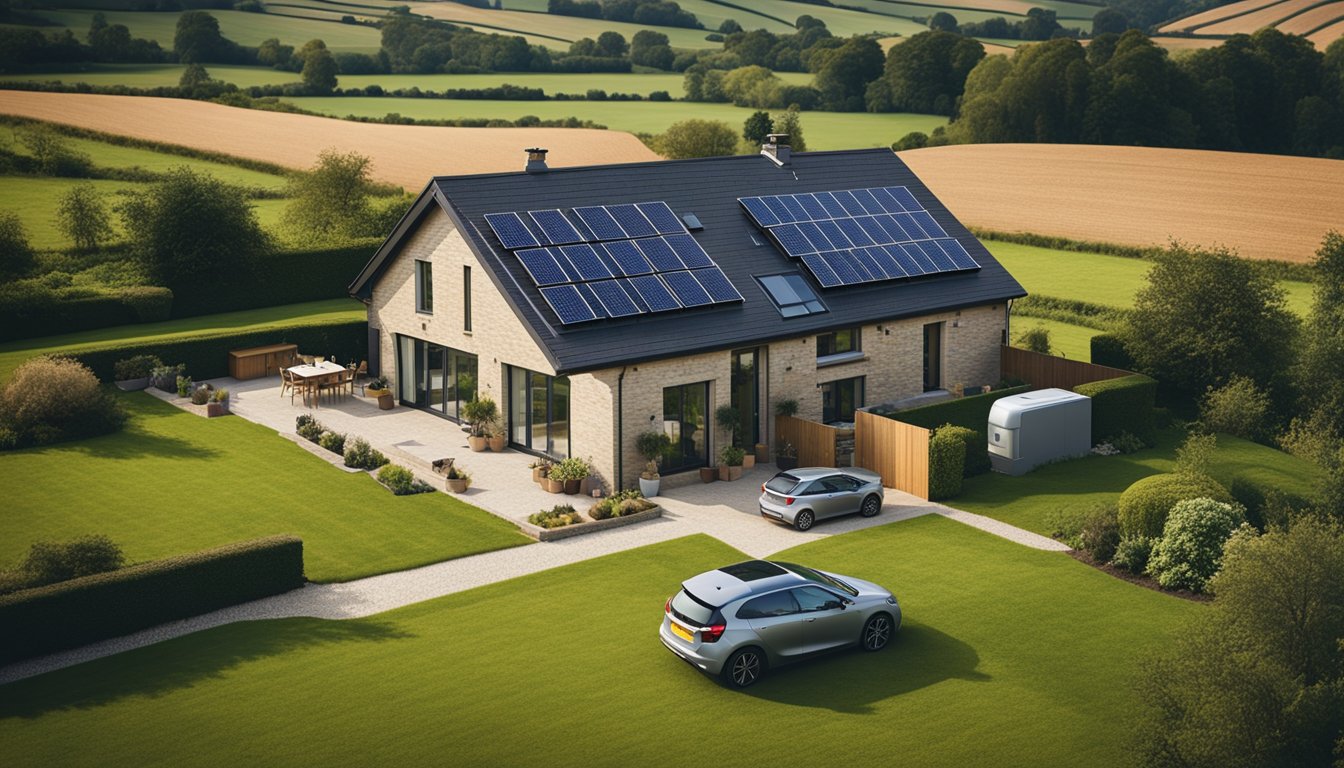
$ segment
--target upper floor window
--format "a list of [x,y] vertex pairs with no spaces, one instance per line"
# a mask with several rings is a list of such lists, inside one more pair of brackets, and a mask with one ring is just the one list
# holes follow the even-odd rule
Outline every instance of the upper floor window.
[[471,279],[471,266],[463,266],[463,290],[464,332],[472,332]]
[[416,312],[433,313],[432,265],[429,261],[415,260],[415,269]]
[[860,352],[860,329],[856,327],[823,334],[816,336],[817,354],[817,359]]

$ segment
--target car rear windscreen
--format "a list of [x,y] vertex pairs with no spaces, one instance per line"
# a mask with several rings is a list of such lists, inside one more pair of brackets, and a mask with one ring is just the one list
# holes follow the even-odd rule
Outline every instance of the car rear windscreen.
[[798,478],[785,474],[779,474],[766,483],[766,489],[775,493],[786,494],[790,492],[797,486],[799,482]]
[[684,590],[680,590],[672,599],[672,607],[675,612],[690,622],[703,626],[708,624],[713,612],[711,608],[702,604],[687,594]]

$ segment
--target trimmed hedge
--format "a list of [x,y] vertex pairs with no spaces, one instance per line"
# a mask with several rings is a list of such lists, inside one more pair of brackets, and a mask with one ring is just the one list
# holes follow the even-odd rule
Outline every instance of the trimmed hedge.
[[958,398],[934,404],[883,415],[899,421],[932,430],[946,424],[964,427],[984,433],[987,426],[989,413],[994,402],[1001,398],[1029,391],[1033,387],[1024,385],[993,391],[989,393]]
[[1079,385],[1072,391],[1092,398],[1092,440],[1094,444],[1125,431],[1135,435],[1149,445],[1155,443],[1157,432],[1155,406],[1157,383],[1154,379],[1140,374],[1127,376]]
[[1090,354],[1092,363],[1127,370],[1133,370],[1135,366],[1134,361],[1127,351],[1121,338],[1115,334],[1103,333],[1092,337],[1090,341]]
[[348,296],[348,287],[373,255],[380,242],[376,240],[364,240],[338,246],[300,251],[284,251],[269,253],[255,260],[246,271],[246,280],[201,281],[191,285],[177,287],[174,317],[186,317],[344,297]]
[[1277,483],[1260,478],[1255,474],[1256,470],[1252,469],[1231,479],[1228,489],[1233,499],[1244,507],[1247,521],[1262,531],[1270,524],[1285,525],[1287,521],[1276,517],[1286,508],[1301,510],[1310,506],[1311,500],[1295,493],[1283,490]]
[[938,500],[952,498],[961,493],[967,450],[966,433],[973,431],[953,427],[940,429],[934,432],[929,441],[929,475],[928,479],[930,500]]
[[1152,538],[1161,538],[1168,514],[1177,503],[1196,498],[1206,498],[1225,503],[1232,503],[1234,499],[1223,485],[1208,476],[1167,473],[1142,478],[1129,486],[1119,497],[1117,512],[1122,537],[1146,536]]
[[278,536],[238,543],[27,590],[0,597],[0,664],[65,650],[295,589],[304,585],[302,540],[291,536]]
[[174,297],[172,291],[163,287],[142,286],[124,288],[103,294],[63,299],[58,292],[46,292],[20,297],[7,297],[0,304],[0,341],[6,341],[60,334],[127,324],[163,321],[169,318]]
[[89,366],[102,381],[113,381],[115,361],[141,354],[153,355],[171,365],[184,364],[188,375],[200,380],[228,375],[228,354],[229,350],[283,343],[296,343],[301,351],[333,356],[343,360],[367,359],[368,342],[367,321],[360,320],[338,323],[298,325],[159,341],[148,341],[67,353]]

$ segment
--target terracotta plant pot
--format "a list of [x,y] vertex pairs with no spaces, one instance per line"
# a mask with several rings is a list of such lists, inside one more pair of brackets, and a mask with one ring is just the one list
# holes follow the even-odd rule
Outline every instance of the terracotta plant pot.
[[486,450],[488,442],[487,438],[483,436],[468,436],[468,442],[469,448],[474,452],[482,452]]
[[489,449],[494,452],[501,452],[505,450],[507,445],[507,435],[500,435],[498,436],[492,436],[488,438]]
[[445,481],[447,490],[455,494],[460,494],[465,492],[467,488],[467,480],[463,479],[448,479]]
[[544,479],[541,467],[533,467],[532,470],[532,481],[538,483],[542,483]]
[[578,494],[581,489],[582,480],[577,479],[563,481],[563,493],[570,495]]
[[211,418],[227,415],[230,413],[227,402],[211,402],[207,404],[207,416]]
[[745,469],[751,469],[755,466],[756,459],[755,455],[751,453],[744,454],[742,468]]
[[549,493],[556,494],[562,493],[564,490],[564,482],[559,480],[552,479],[548,477],[543,482],[544,489]]
[[720,465],[718,468],[719,480],[731,481],[740,479],[742,475],[743,467],[741,466]]
[[754,449],[755,461],[763,464],[768,463],[770,459],[768,446],[764,443],[756,443]]
[[387,391],[383,391],[378,397],[378,403],[380,410],[392,410],[395,406],[395,401],[393,395]]
[[718,478],[718,474],[716,469],[712,467],[701,467],[699,470],[700,479],[706,483],[712,482]]

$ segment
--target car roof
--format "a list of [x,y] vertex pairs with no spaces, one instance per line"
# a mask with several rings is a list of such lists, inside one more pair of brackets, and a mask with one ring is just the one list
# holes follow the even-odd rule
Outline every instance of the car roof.
[[767,561],[753,560],[734,564],[700,574],[682,583],[683,589],[697,600],[713,607],[720,607],[736,600],[786,587],[812,583],[806,579]]
[[780,473],[794,477],[800,480],[812,480],[839,474],[845,474],[867,480],[875,480],[880,476],[864,468],[852,467],[835,468],[825,467],[808,467],[787,470]]

